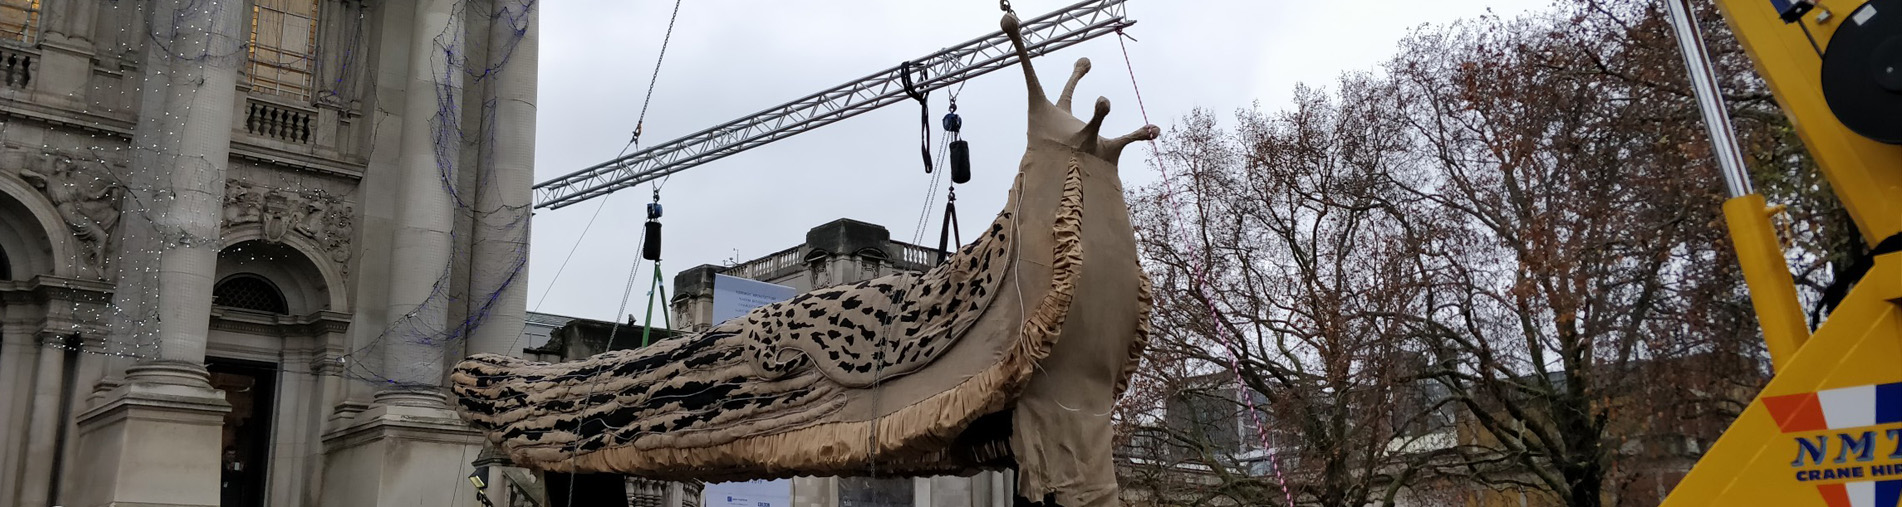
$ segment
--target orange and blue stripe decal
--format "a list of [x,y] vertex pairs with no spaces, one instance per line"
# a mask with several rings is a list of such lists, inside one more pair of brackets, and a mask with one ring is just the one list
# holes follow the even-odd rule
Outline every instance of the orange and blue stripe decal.
[[1886,424],[1902,422],[1902,382],[1876,385],[1876,415],[1878,424]]
[[1874,482],[1874,506],[1897,506],[1899,502],[1902,502],[1902,480],[1886,480]]
[[[1855,428],[1902,423],[1902,382],[1848,387],[1785,395],[1764,397],[1762,401],[1779,429],[1786,434]],[[1902,502],[1902,479],[1873,481],[1868,480],[1816,485],[1817,489],[1828,507],[1898,507]]]
[[1858,386],[1787,395],[1764,397],[1763,402],[1782,432],[1791,433],[1824,430],[1833,430],[1884,424],[1902,423],[1902,382]]
[[1886,480],[1884,481],[1870,481],[1823,485],[1817,487],[1829,507],[1895,507],[1902,498],[1902,480]]
[[1810,392],[1800,394],[1765,397],[1763,403],[1783,433],[1803,432],[1827,429],[1828,425],[1823,416],[1817,393]]
[[1846,490],[1845,484],[1829,484],[1818,486],[1818,490],[1822,495],[1828,507],[1854,507]]

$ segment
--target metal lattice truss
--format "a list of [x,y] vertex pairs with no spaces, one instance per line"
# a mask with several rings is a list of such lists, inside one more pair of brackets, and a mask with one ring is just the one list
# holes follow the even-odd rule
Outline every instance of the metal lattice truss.
[[[908,98],[902,83],[906,65],[899,65],[839,86],[535,185],[535,208],[559,208],[602,196],[861,114]],[[1124,0],[1087,0],[1058,11],[1022,22],[1021,30],[1029,54],[1039,56],[1117,31],[1134,23],[1124,18]],[[916,88],[924,93],[1016,64],[1018,57],[1005,33],[998,31],[915,60],[910,68]]]

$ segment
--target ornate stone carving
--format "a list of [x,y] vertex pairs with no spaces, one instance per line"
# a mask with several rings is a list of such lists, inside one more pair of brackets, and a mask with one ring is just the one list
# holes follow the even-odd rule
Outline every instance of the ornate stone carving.
[[352,254],[350,246],[350,239],[354,234],[354,208],[347,204],[329,208],[323,216],[323,226],[326,233],[323,245],[330,254],[333,261],[340,263],[346,262]]
[[38,189],[47,197],[80,245],[80,267],[95,277],[103,278],[108,274],[116,240],[113,233],[119,221],[121,201],[124,189],[111,174],[104,161],[85,155],[77,156],[47,149],[20,171],[21,178]]
[[354,207],[330,193],[320,190],[293,190],[265,187],[227,179],[222,228],[227,228],[254,223],[260,224],[265,241],[275,243],[283,241],[288,233],[300,235],[319,243],[333,262],[346,263],[352,255],[351,245],[354,234]]
[[293,206],[290,202],[290,197],[281,192],[271,190],[265,192],[263,210],[261,217],[264,235],[267,241],[275,243],[282,242],[285,234],[289,231]]

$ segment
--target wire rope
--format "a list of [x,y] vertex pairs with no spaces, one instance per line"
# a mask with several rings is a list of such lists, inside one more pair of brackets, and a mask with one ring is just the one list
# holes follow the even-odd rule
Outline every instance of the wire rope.
[[[1226,342],[1221,342],[1227,354],[1229,366],[1234,373],[1238,397],[1242,398],[1249,414],[1255,425],[1264,450],[1287,505],[1294,505],[1291,491],[1282,472],[1271,435],[1252,396],[1248,395],[1248,388],[1240,370],[1240,358],[1245,352]],[[1170,200],[1173,218],[1178,222],[1183,222],[1181,215],[1181,203],[1174,199],[1175,193],[1170,182],[1169,173],[1157,144],[1153,138],[1148,140],[1151,150],[1152,159],[1161,175],[1161,180],[1165,188],[1164,197]],[[1124,39],[1135,40],[1118,28],[1117,38],[1140,112],[1146,125],[1153,125],[1146,110]],[[1193,289],[1201,293],[1208,284],[1206,271],[1198,265],[1192,268]],[[1223,318],[1220,309],[1215,306],[1213,299],[1203,294],[1206,308],[1214,322],[1220,322]],[[1224,334],[1220,325],[1215,325],[1216,334]],[[1188,242],[1193,250],[1194,242]],[[1195,256],[1192,250],[1191,257]]]

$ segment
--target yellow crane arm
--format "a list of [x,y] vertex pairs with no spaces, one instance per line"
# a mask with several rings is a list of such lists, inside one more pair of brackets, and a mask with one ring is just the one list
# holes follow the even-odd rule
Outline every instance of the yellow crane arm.
[[[1756,505],[1853,507],[1896,507],[1902,499],[1902,252],[1876,256],[1869,271],[1817,331],[1806,339],[1789,272],[1779,251],[1760,196],[1734,193],[1725,211],[1777,371],[1771,381],[1677,487],[1665,505]],[[1715,0],[1864,238],[1874,242],[1902,233],[1902,146],[1885,144],[1852,130],[1831,108],[1823,87],[1824,59],[1838,30],[1858,31],[1859,43],[1871,36],[1869,26],[1893,27],[1902,13],[1902,0],[1824,0],[1786,24],[1778,9],[1793,2],[1768,0]],[[1870,79],[1883,80],[1882,59],[1895,59],[1902,35],[1886,27],[1873,35],[1889,40],[1889,49],[1878,47],[1868,63]]]

